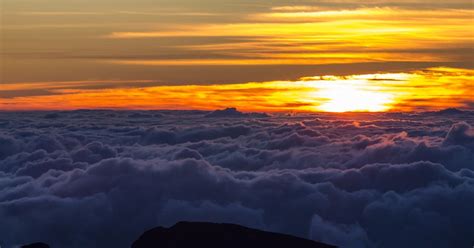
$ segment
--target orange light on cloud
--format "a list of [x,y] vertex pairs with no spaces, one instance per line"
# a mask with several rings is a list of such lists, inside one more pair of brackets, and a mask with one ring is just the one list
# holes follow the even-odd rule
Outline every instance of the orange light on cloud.
[[[443,68],[434,68],[425,70],[408,73],[394,73],[342,76],[328,76],[306,77],[296,81],[277,81],[256,83],[205,85],[164,86],[105,89],[98,90],[90,89],[78,89],[76,85],[69,87],[64,82],[62,90],[50,86],[50,95],[34,96],[21,96],[10,98],[0,98],[0,109],[5,110],[40,110],[63,109],[100,108],[125,109],[198,109],[209,110],[233,106],[245,111],[265,111],[269,112],[290,111],[324,111],[335,112],[358,111],[398,111],[431,110],[452,107],[465,107],[473,102],[474,96],[474,71],[465,69]],[[11,86],[8,90],[15,90],[20,91],[25,88],[15,88]],[[36,89],[34,84],[29,84],[28,90]],[[48,89],[47,83],[36,86]],[[0,89],[0,97],[6,90]]]

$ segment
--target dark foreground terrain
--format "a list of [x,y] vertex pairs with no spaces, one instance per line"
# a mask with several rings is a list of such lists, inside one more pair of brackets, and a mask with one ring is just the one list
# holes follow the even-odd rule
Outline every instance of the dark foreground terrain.
[[139,239],[133,243],[132,248],[176,248],[195,247],[218,248],[224,247],[231,248],[256,247],[284,247],[315,248],[330,248],[335,246],[329,245],[288,235],[262,231],[233,224],[221,224],[198,222],[181,222],[169,228],[158,227],[150,230],[141,235]]
[[[226,247],[227,248],[275,247],[302,248],[333,248],[333,246],[317,242],[288,235],[262,231],[233,224],[223,224],[199,222],[180,222],[169,228],[157,227],[145,232],[132,244],[132,248],[182,248],[195,247],[218,248]],[[36,243],[28,245],[22,246],[22,248],[50,248],[50,246],[44,243]]]

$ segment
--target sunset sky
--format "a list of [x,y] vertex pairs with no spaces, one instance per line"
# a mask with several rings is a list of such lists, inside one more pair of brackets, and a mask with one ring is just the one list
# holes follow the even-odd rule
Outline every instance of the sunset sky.
[[[474,236],[474,0],[0,0],[0,248],[25,247],[36,241],[58,248],[142,248],[141,241],[154,247],[167,248],[160,243],[170,235],[169,247],[181,248],[191,240],[196,247],[232,247],[240,242],[239,233],[206,227],[211,223],[228,223],[258,230],[241,229],[243,234],[262,234],[266,240],[291,247],[309,246],[351,248],[420,248],[473,247]],[[268,247],[251,237],[249,247]],[[181,227],[180,222],[199,222],[196,228]],[[302,238],[294,246],[284,241],[292,236]],[[275,233],[291,235],[282,240]]]
[[1,33],[0,110],[39,110],[93,108],[132,109],[212,109],[232,106],[247,111],[407,111],[430,110],[452,107],[470,109],[474,107],[473,37],[474,29],[472,1],[377,0],[369,1],[334,0],[308,1],[192,0],[158,1],[145,0],[129,1],[120,0],[72,1],[52,0],[1,0]]

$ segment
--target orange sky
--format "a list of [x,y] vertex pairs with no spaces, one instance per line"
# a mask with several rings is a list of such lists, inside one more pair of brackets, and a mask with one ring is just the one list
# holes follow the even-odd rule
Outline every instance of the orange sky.
[[[0,98],[0,107],[5,110],[39,110],[101,108],[124,109],[199,109],[208,110],[236,106],[243,111],[264,111],[268,112],[291,111],[324,111],[335,112],[358,111],[402,111],[433,110],[451,107],[470,108],[474,97],[474,70],[446,68],[432,68],[427,70],[404,73],[369,74],[364,75],[304,77],[297,81],[277,81],[235,84],[134,87],[107,89],[77,89],[92,82],[83,82],[41,83],[13,84],[3,88],[0,92],[6,98]],[[40,90],[47,91],[42,95],[18,97],[7,97],[6,93]],[[127,82],[100,82],[118,84]]]
[[1,4],[0,110],[100,108],[166,109],[211,109],[232,106],[245,110],[280,111],[374,111],[435,109],[445,107],[472,108],[473,16],[474,12],[471,0],[435,1],[414,0],[376,1],[326,0],[317,2],[300,0],[253,1],[243,0],[206,0],[150,1],[98,0],[93,2],[52,0],[45,2],[34,0],[4,0]]

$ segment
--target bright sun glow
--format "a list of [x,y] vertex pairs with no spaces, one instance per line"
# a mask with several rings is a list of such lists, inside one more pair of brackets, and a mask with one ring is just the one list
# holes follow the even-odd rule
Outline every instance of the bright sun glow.
[[381,111],[385,111],[389,109],[393,100],[393,96],[389,93],[380,92],[375,89],[370,88],[366,80],[346,80],[344,81],[339,80],[335,81],[321,81],[319,86],[320,90],[316,94],[318,96],[328,100],[316,108],[319,110],[333,112],[365,111],[374,112]]

